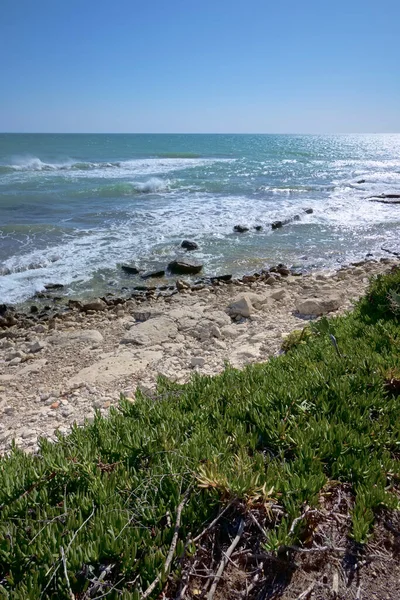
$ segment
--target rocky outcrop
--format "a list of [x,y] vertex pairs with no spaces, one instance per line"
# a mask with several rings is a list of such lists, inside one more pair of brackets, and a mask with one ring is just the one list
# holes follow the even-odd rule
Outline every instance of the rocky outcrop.
[[173,261],[168,264],[168,269],[171,273],[180,275],[185,274],[196,274],[202,271],[203,265],[198,263],[193,263],[182,259],[178,259]]

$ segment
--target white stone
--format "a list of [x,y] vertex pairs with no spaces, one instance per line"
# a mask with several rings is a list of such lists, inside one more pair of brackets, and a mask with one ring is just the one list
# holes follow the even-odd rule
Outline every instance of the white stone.
[[170,318],[165,316],[152,319],[138,324],[131,328],[129,332],[122,338],[121,343],[124,344],[131,344],[143,346],[152,346],[160,344],[176,337],[178,330],[177,324]]
[[230,304],[228,308],[230,315],[235,316],[239,315],[244,317],[249,318],[253,312],[253,307],[248,295],[243,295],[235,301]]

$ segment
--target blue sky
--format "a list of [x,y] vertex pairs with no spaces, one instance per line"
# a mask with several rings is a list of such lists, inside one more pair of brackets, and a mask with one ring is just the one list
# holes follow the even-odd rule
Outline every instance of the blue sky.
[[197,2],[186,0],[67,0],[2,0],[0,19],[1,84],[0,103],[0,131],[43,132],[319,132],[400,132],[400,45],[398,31],[400,20],[400,0],[279,0],[204,0]]

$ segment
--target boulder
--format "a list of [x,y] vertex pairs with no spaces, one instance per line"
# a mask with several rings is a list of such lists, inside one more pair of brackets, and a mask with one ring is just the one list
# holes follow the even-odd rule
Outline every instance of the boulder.
[[203,266],[202,264],[192,263],[182,259],[178,259],[169,263],[168,266],[169,271],[174,274],[194,274],[198,273],[202,270]]
[[304,208],[304,213],[307,214],[313,214],[313,212],[314,212],[312,208],[306,208],[305,210]]
[[362,184],[366,183],[366,180],[365,179],[361,179],[356,182],[358,184]]
[[136,267],[137,266],[131,265],[121,265],[121,268],[125,273],[133,275],[139,274],[141,270]]
[[249,227],[242,225],[238,224],[240,225],[235,225],[233,228],[234,232],[243,233],[249,231]]
[[181,247],[189,251],[197,250],[199,247],[197,243],[192,241],[187,240],[183,240],[181,244]]
[[341,296],[332,296],[325,298],[314,298],[304,299],[299,301],[296,306],[297,312],[303,315],[316,316],[323,315],[336,310],[341,306],[343,302]]
[[91,311],[102,311],[106,310],[107,306],[107,305],[104,301],[99,298],[96,299],[87,303],[83,304],[82,309],[84,312]]
[[249,318],[254,311],[253,306],[248,295],[243,295],[229,305],[228,310],[229,314],[233,317],[238,316],[238,315],[246,318]]
[[262,231],[263,227],[261,225],[257,225],[253,227],[255,228],[254,229],[257,231]]

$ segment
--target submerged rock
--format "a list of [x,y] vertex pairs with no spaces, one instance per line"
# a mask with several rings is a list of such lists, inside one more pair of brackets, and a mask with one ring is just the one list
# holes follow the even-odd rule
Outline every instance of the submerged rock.
[[165,270],[161,270],[157,271],[147,272],[141,275],[142,280],[143,279],[154,278],[164,277],[165,275]]
[[176,274],[194,274],[199,273],[202,269],[204,265],[197,263],[192,263],[185,260],[174,260],[168,264],[168,269],[171,273]]

